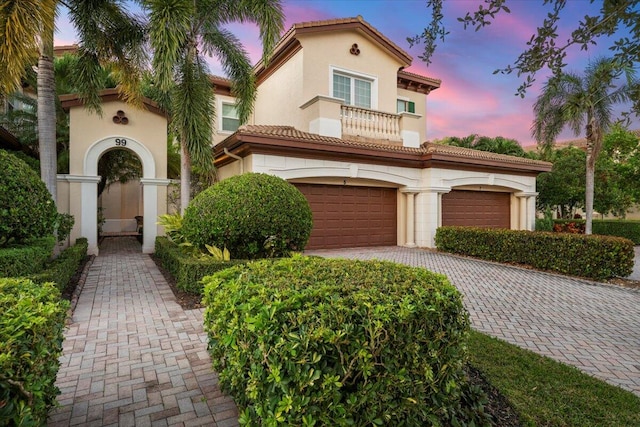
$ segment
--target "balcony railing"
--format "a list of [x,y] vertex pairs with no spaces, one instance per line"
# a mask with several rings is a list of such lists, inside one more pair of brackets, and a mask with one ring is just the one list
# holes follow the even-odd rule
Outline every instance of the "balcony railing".
[[341,112],[342,132],[343,136],[356,136],[374,139],[380,139],[401,142],[402,140],[400,125],[400,116],[395,114],[380,112],[352,106],[342,105]]

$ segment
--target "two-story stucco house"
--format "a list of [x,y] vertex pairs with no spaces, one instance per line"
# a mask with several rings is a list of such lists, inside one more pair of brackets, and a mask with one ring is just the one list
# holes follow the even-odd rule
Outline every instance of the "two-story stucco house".
[[215,164],[221,179],[248,171],[277,175],[295,184],[309,200],[314,216],[314,226],[308,248],[327,248],[388,245],[433,247],[436,228],[441,225],[472,225],[532,230],[534,226],[537,174],[551,169],[549,163],[423,142],[426,138],[427,99],[430,92],[440,87],[440,80],[403,71],[413,62],[411,56],[361,18],[351,18],[295,24],[280,40],[268,65],[259,62],[255,67],[258,85],[257,101],[251,123],[239,128],[228,81],[214,78],[217,89],[218,133],[215,138]]
[[[229,80],[212,77],[216,92],[217,112],[214,140],[215,165],[220,179],[247,172],[260,172],[280,176],[297,186],[310,202],[314,217],[314,226],[308,248],[328,248],[385,245],[433,247],[437,226],[466,224],[517,229],[533,229],[535,213],[536,175],[552,166],[548,163],[428,143],[426,139],[427,95],[440,87],[440,80],[404,71],[413,58],[364,20],[360,17],[297,24],[285,33],[275,49],[268,65],[259,62],[255,67],[258,89],[254,112],[248,124],[240,128]],[[136,229],[139,217],[143,219],[143,252],[153,252],[155,236],[164,232],[156,223],[158,215],[167,211],[167,117],[148,99],[142,111],[124,103],[114,88],[102,92],[103,116],[89,114],[77,94],[61,96],[62,106],[70,111],[70,173],[58,176],[58,209],[73,214],[76,222],[70,238],[88,237],[90,254],[98,254],[96,212],[101,208],[105,218],[103,232],[127,232]],[[142,179],[120,186],[114,185],[98,197],[98,162],[104,153],[122,148],[134,152],[142,164]]]

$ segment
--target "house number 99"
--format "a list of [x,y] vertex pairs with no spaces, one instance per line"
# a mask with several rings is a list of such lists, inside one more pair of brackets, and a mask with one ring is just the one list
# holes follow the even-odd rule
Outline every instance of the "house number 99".
[[115,141],[115,145],[118,146],[125,146],[127,145],[127,141],[126,139],[116,138]]

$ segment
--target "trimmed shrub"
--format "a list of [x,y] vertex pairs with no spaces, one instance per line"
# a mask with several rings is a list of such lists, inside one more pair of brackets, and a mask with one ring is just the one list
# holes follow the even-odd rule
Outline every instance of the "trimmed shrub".
[[[593,234],[614,236],[626,238],[632,241],[636,245],[640,245],[640,221],[623,220],[616,219],[612,220],[593,220],[592,225],[592,230]],[[584,231],[584,220],[577,220],[555,220],[554,225],[559,228],[555,229],[562,232],[566,231],[571,232],[570,228],[581,230],[582,234]]]
[[232,395],[240,410],[240,423],[251,425],[399,425],[412,426],[435,425],[462,425],[463,420],[475,417],[465,393],[466,379],[463,370],[469,321],[459,293],[444,276],[425,270],[387,262],[326,259],[295,255],[281,260],[261,260],[230,268],[205,278],[205,322],[214,369],[218,372],[221,386]]
[[249,259],[287,256],[290,251],[302,251],[308,241],[312,226],[312,214],[306,198],[295,186],[280,178],[268,174],[248,173],[228,178],[210,187],[194,198],[186,210],[183,221],[182,231],[186,239],[193,244],[203,249],[205,244],[215,245],[220,248],[226,247],[234,258]]
[[598,220],[592,222],[592,230],[594,234],[616,236],[626,238],[632,241],[636,245],[640,245],[640,221],[616,220]]
[[634,253],[633,242],[627,239],[607,236],[523,231],[466,227],[454,227],[448,226],[438,228],[435,239],[437,249],[444,251],[494,261],[529,265],[535,268],[571,275],[595,279],[603,279],[615,277],[626,277],[632,273],[634,262]]
[[0,245],[6,244],[12,241],[21,242],[30,239],[52,235],[58,218],[56,207],[48,191],[38,175],[23,161],[8,152],[0,150]]
[[59,358],[62,352],[63,330],[69,302],[60,300],[60,293],[52,283],[36,284],[27,279],[1,278],[0,283],[0,359],[0,425],[45,425],[49,408],[54,406],[59,391],[55,384],[56,377],[59,367]]
[[181,290],[189,293],[202,295],[203,291],[203,285],[201,281],[204,277],[237,264],[241,264],[246,262],[246,260],[234,260],[226,261],[204,260],[195,258],[185,253],[174,243],[165,237],[157,237],[155,244],[155,255],[160,261],[163,267],[173,276],[176,281],[176,287]]
[[13,244],[0,249],[0,277],[19,277],[42,272],[44,268],[45,264],[52,254],[55,243],[54,236],[26,241],[22,244]]
[[67,248],[54,260],[47,266],[43,272],[27,277],[36,283],[40,283],[53,282],[61,292],[64,290],[76,272],[80,264],[87,254],[88,243],[86,238],[80,238],[76,240],[76,244]]

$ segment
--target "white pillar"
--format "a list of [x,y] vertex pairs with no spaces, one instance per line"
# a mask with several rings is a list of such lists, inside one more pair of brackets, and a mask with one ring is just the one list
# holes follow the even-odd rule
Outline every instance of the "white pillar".
[[525,196],[521,196],[518,198],[519,202],[519,220],[518,229],[521,230],[527,230],[527,218],[528,214],[527,207],[527,197]]
[[407,206],[406,211],[406,242],[405,246],[410,247],[416,247],[415,238],[415,193],[411,193],[407,192],[406,195]]
[[416,245],[419,247],[435,247],[435,237],[436,231],[441,222],[441,194],[450,191],[450,189],[437,188],[432,188],[425,190],[421,190],[417,197],[416,206]]
[[69,209],[75,220],[71,236],[74,239],[78,237],[85,237],[88,241],[88,255],[98,255],[97,203],[97,187],[100,180],[100,176],[65,175],[64,179],[70,183]]
[[166,179],[142,178],[140,181],[143,186],[143,232],[142,253],[153,253],[155,246],[155,240],[158,234],[158,228],[157,224],[158,218],[158,186],[166,186],[171,182]]
[[521,230],[534,230],[535,226],[535,220],[536,212],[535,199],[538,194],[537,192],[520,192],[515,194],[514,194],[519,200],[519,221],[518,228]]

